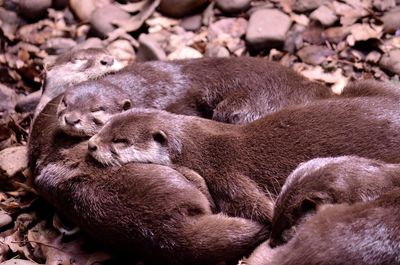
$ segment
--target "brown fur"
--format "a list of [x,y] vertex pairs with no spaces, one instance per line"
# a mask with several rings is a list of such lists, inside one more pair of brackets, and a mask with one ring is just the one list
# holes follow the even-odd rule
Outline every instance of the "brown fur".
[[143,164],[129,164],[122,167],[103,168],[86,156],[88,142],[66,136],[57,126],[57,118],[55,114],[60,96],[48,104],[33,123],[29,145],[29,160],[35,176],[34,182],[38,192],[59,210],[92,236],[119,250],[142,257],[147,264],[214,264],[220,261],[235,261],[247,253],[259,243],[267,238],[267,231],[258,223],[245,219],[228,217],[223,214],[213,214],[209,200],[196,186],[205,187],[190,170],[183,170],[186,176],[191,174],[196,185],[190,182],[181,174],[169,167]]
[[223,211],[234,216],[240,216],[263,222],[271,222],[273,197],[277,196],[288,175],[300,163],[316,157],[348,155],[356,155],[379,159],[388,162],[400,162],[398,151],[400,143],[400,111],[397,101],[382,97],[360,98],[333,100],[323,100],[306,105],[289,108],[242,126],[226,124],[200,118],[171,114],[163,111],[151,110],[134,110],[114,116],[89,142],[89,150],[91,155],[104,164],[121,164],[132,161],[146,162],[169,165],[184,166],[197,172],[205,179],[216,204]]
[[323,207],[303,225],[299,229],[294,238],[284,245],[271,249],[267,242],[262,244],[251,256],[239,264],[246,265],[318,265],[323,264],[336,265],[351,265],[355,264],[372,265],[400,265],[400,228],[398,224],[400,217],[400,189],[396,189],[373,201],[357,203],[353,205],[342,204]]
[[[85,87],[90,86],[94,88],[103,86],[107,82],[125,90],[133,107],[161,109],[180,114],[199,116],[224,122],[238,124],[247,123],[290,105],[305,104],[316,99],[326,98],[332,95],[330,89],[320,84],[311,81],[284,66],[258,58],[243,57],[241,58],[209,58],[163,62],[159,61],[133,64],[116,73],[103,77],[101,83],[96,81],[88,82]],[[91,102],[97,100],[94,94],[87,97],[86,105],[82,105],[71,99],[67,101],[66,114],[75,111],[81,112],[82,119],[88,115],[87,108],[91,106]],[[66,93],[66,98],[71,94],[86,94],[83,86],[76,86],[69,89]],[[67,133],[75,131],[73,125],[65,129]],[[105,114],[116,114],[112,110],[106,109]],[[128,98],[121,96],[120,101]],[[105,106],[110,102],[104,101]]]
[[88,49],[74,50],[65,53],[57,57],[53,63],[46,65],[45,79],[43,86],[42,96],[35,111],[35,116],[39,113],[50,100],[63,93],[68,86],[81,82],[98,78],[108,73],[114,72],[122,69],[122,65],[105,49],[93,48]]
[[270,239],[270,243],[272,247],[286,242],[291,236],[291,231],[296,231],[296,227],[300,224],[305,222],[310,215],[314,214],[317,209],[324,204],[354,203],[362,201],[366,202],[375,199],[386,192],[400,186],[400,164],[390,164],[375,160],[351,156],[344,156],[333,158],[319,158],[311,160],[301,165],[294,170],[288,178],[280,193],[276,202],[274,212],[272,224],[272,234]]

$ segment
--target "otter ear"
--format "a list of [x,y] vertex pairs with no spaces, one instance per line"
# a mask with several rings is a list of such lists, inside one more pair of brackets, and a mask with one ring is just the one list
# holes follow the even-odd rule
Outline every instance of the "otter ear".
[[132,106],[131,100],[127,99],[124,99],[122,102],[122,107],[124,111],[125,111],[131,108]]
[[160,144],[163,145],[165,145],[167,142],[167,135],[162,130],[158,130],[160,131],[157,131],[152,134],[154,141],[155,141]]

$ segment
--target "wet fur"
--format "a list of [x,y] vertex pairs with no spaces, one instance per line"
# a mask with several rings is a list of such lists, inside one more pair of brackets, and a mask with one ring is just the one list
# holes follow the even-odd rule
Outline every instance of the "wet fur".
[[[134,108],[153,108],[166,110],[174,113],[211,118],[218,121],[239,124],[247,123],[291,105],[300,104],[305,104],[311,101],[332,96],[330,88],[309,80],[290,69],[279,64],[258,58],[242,57],[240,58],[211,58],[171,61],[165,62],[161,61],[140,63],[135,63],[116,73],[105,76],[98,81],[87,82],[86,86],[101,87],[107,82],[127,92]],[[68,103],[77,107],[70,108],[71,111],[81,111],[84,117],[87,113],[72,101]],[[78,86],[69,89],[68,93],[78,94],[82,87]],[[96,99],[95,95],[87,99],[87,104]],[[110,114],[115,114],[110,109]],[[127,99],[121,96],[121,100]]]
[[[195,184],[173,169],[165,166],[140,164],[129,164],[122,167],[103,168],[86,155],[87,141],[66,136],[57,126],[56,109],[61,98],[59,97],[49,103],[39,115],[32,126],[30,139],[28,145],[30,165],[35,176],[34,181],[35,187],[39,193],[59,210],[92,236],[118,250],[143,258],[146,264],[214,264],[221,261],[234,261],[247,254],[258,244],[267,238],[268,232],[262,225],[245,219],[228,217],[222,213],[214,214],[208,197],[196,187],[204,187],[201,181],[191,179]],[[185,175],[192,174],[187,169]]]
[[398,223],[400,216],[400,189],[396,189],[371,202],[360,202],[352,205],[342,204],[324,206],[303,225],[299,229],[294,238],[284,245],[272,249],[267,242],[258,247],[249,258],[241,262],[242,265],[308,265],[331,264],[351,265],[356,264],[373,265],[380,264],[385,265],[400,264],[400,229]]
[[[394,163],[400,162],[398,147],[400,143],[400,111],[397,101],[382,96],[345,99],[322,100],[303,106],[291,107],[260,119],[247,125],[230,125],[200,118],[177,115],[155,110],[134,110],[114,116],[96,136],[89,140],[97,145],[98,149],[90,154],[101,162],[116,161],[120,163],[136,161],[184,166],[195,171],[205,179],[216,204],[221,210],[231,215],[244,217],[266,223],[270,223],[272,216],[272,205],[275,198],[279,193],[287,177],[298,164],[313,158],[346,155],[358,155]],[[152,138],[156,132],[163,132],[166,139],[161,143]],[[112,142],[121,138],[127,143],[121,146]],[[112,161],[105,158],[111,157]]]
[[400,186],[400,164],[389,164],[377,160],[369,159],[353,156],[342,156],[344,157],[326,158],[319,158],[311,160],[297,167],[289,176],[276,202],[274,212],[272,225],[271,246],[275,246],[283,243],[287,241],[291,235],[284,235],[291,230],[295,231],[297,226],[302,223],[320,207],[325,204],[334,204],[347,203],[351,204],[356,202],[373,200],[388,191]]

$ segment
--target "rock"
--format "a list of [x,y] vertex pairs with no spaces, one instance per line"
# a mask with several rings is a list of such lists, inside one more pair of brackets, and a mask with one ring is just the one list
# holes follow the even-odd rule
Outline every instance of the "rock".
[[373,0],[373,6],[376,10],[381,11],[385,11],[390,9],[396,6],[396,1],[394,0]]
[[57,9],[63,9],[67,7],[68,6],[68,2],[70,1],[67,0],[55,0],[51,1],[53,2],[53,7]]
[[278,10],[274,9],[263,9],[255,12],[250,16],[249,22],[246,34],[246,40],[248,45],[250,49],[257,50],[261,50],[267,48],[271,48],[278,47],[282,46],[285,40],[286,35],[291,25],[290,17]]
[[183,17],[191,14],[197,11],[198,11],[205,6],[208,2],[208,0],[195,0],[197,1],[189,0],[162,0],[160,4],[159,8],[161,12],[168,16],[175,17]]
[[208,57],[228,57],[230,56],[230,52],[224,47],[220,46],[210,43],[206,46],[205,56]]
[[20,96],[18,100],[15,108],[17,112],[23,113],[24,112],[33,112],[38,104],[40,100],[42,93],[39,89],[38,91],[31,93],[26,96]]
[[311,11],[321,6],[325,1],[323,0],[294,0],[292,4],[292,10],[301,13]]
[[0,22],[1,20],[0,26],[2,31],[6,38],[7,37],[11,41],[15,39],[15,34],[17,30],[19,25],[21,24],[21,20],[17,14],[16,12],[10,11],[0,7]]
[[392,33],[396,31],[396,30],[400,28],[400,6],[395,8],[385,13],[385,15],[381,17],[382,22],[383,20],[384,26],[384,31],[387,32]]
[[0,228],[1,228],[11,223],[12,221],[12,217],[7,214],[3,212],[0,212]]
[[5,114],[13,112],[15,108],[17,97],[17,96],[14,90],[11,89],[4,85],[0,84],[0,118],[2,115],[2,113],[6,113]]
[[94,31],[102,37],[106,37],[108,33],[112,32],[115,28],[112,23],[117,20],[121,21],[122,20],[127,20],[131,17],[130,14],[119,8],[114,5],[107,5],[96,9],[92,14],[90,18],[90,23],[92,26]]
[[83,1],[79,0],[69,0],[69,5],[74,14],[80,19],[80,21],[86,22],[90,20],[91,15],[94,11],[96,8],[96,4],[95,0],[87,0]]
[[151,35],[143,34],[142,33],[139,37],[139,43],[140,45],[138,49],[137,56],[137,60],[140,61],[162,60],[168,59],[164,51],[160,46],[157,41],[152,38]]
[[120,39],[113,42],[109,45],[107,46],[107,50],[120,62],[124,65],[126,65],[132,62],[135,58],[135,52],[131,44],[128,40],[127,40]]
[[50,8],[52,4],[52,0],[19,0],[18,4],[19,6],[19,10],[22,16],[28,19],[33,20],[37,19],[44,15],[48,9],[46,8]]
[[15,175],[16,173],[25,169],[28,167],[27,153],[27,149],[26,146],[19,146],[17,147],[11,147],[0,151],[0,174],[4,174],[5,173],[7,177],[11,177]]
[[395,74],[396,74],[400,75],[400,49],[395,49],[383,55],[379,63],[381,67]]
[[325,5],[323,5],[321,6],[311,13],[310,18],[314,20],[318,21],[324,26],[330,26],[334,24],[338,19],[338,18],[333,10]]
[[96,37],[92,37],[85,40],[85,41],[77,45],[74,49],[80,49],[97,48],[104,48],[104,45],[101,39]]
[[181,47],[172,53],[168,55],[168,59],[171,60],[189,59],[196,58],[202,58],[203,56],[200,52],[193,48],[189,47]]
[[216,0],[216,6],[222,11],[228,13],[237,13],[245,11],[250,7],[251,0]]
[[200,15],[192,15],[194,16],[190,16],[183,18],[180,24],[181,27],[188,31],[197,31],[202,25],[202,16]]
[[208,39],[211,41],[221,37],[222,34],[226,34],[233,38],[239,38],[243,36],[246,32],[246,31],[248,24],[247,20],[243,18],[225,18],[217,21],[209,26],[208,33]]
[[57,38],[52,38],[47,40],[44,44],[40,46],[40,48],[45,50],[49,54],[62,54],[71,49],[75,47],[77,44],[74,40],[70,38],[65,38],[59,37]]
[[324,62],[327,58],[327,57],[331,56],[335,54],[335,52],[326,47],[322,46],[310,45],[304,47],[300,50],[297,53],[297,54],[303,62],[313,65],[319,65]]

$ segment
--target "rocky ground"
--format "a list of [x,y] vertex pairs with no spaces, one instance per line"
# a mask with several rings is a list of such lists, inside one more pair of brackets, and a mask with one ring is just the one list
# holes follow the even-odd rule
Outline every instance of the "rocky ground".
[[186,58],[239,56],[257,56],[284,64],[312,79],[328,84],[338,94],[348,81],[363,79],[375,79],[399,83],[400,67],[400,0],[338,0],[334,1],[314,0],[278,0],[262,1],[240,0],[152,0],[138,1],[88,0],[0,0],[0,188],[0,262],[7,264],[86,264],[109,259],[110,255],[99,246],[93,247],[93,243],[80,233],[69,236],[70,230],[50,206],[36,196],[34,191],[29,185],[31,176],[27,169],[26,146],[34,105],[40,96],[43,69],[55,56],[73,48],[104,47],[126,64],[136,61],[181,59]]

